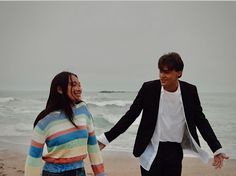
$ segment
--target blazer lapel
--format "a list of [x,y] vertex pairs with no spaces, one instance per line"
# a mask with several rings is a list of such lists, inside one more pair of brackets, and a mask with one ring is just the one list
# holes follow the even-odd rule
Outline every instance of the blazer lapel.
[[160,81],[158,81],[154,89],[154,95],[156,96],[152,96],[155,98],[153,99],[154,103],[156,112],[155,111],[156,115],[155,117],[157,118],[159,109],[159,105],[161,92],[161,86]]
[[156,84],[154,84],[152,91],[153,89],[152,97],[153,107],[152,111],[153,109],[153,120],[151,120],[152,124],[150,127],[152,130],[151,137],[153,133],[157,122],[159,109],[159,105],[161,92],[161,85],[159,80]]
[[190,110],[189,104],[190,106],[189,98],[190,98],[188,94],[188,90],[187,90],[185,85],[184,85],[182,81],[178,81],[180,82],[180,85],[181,93],[183,104],[185,115],[187,121],[188,119],[188,117],[190,116],[189,112],[190,114],[189,108]]

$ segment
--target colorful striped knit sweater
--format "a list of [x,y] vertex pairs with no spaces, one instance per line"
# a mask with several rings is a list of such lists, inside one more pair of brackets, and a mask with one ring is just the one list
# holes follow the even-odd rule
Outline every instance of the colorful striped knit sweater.
[[[73,109],[74,115],[74,121],[78,128],[72,125],[72,123],[68,120],[63,112],[55,112],[51,113],[41,120],[38,123],[34,129],[31,144],[27,158],[25,166],[25,176],[40,176],[42,171],[43,159],[45,162],[43,169],[48,171],[55,172],[59,173],[68,170],[72,170],[78,168],[83,167],[83,159],[85,159],[88,153],[93,171],[96,176],[104,176],[104,169],[103,162],[100,150],[95,136],[93,122],[92,117],[85,103],[81,102]],[[43,149],[46,142],[48,152],[43,157]]]

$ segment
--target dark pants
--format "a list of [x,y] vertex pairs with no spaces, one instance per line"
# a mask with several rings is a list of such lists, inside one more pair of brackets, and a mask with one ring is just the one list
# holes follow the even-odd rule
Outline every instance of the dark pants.
[[84,168],[78,168],[78,169],[67,171],[59,173],[52,173],[47,171],[43,171],[42,176],[86,176]]
[[143,168],[141,166],[141,175],[144,176],[181,176],[182,167],[183,151],[181,146],[179,143],[169,142],[160,142],[157,154],[153,162],[149,171],[147,171]]

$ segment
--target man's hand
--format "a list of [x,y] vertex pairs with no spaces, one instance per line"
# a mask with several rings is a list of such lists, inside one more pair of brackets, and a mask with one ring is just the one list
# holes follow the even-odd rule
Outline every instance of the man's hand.
[[215,168],[215,169],[222,168],[223,167],[223,163],[225,159],[229,159],[229,157],[223,153],[220,153],[214,156],[214,160],[212,164]]
[[105,145],[99,141],[98,142],[98,143],[100,150],[102,150],[107,146]]

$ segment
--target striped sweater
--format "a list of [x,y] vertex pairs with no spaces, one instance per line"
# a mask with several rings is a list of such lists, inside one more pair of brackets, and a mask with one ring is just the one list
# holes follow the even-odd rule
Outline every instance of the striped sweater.
[[[42,172],[42,169],[51,172],[59,173],[65,171],[83,167],[83,159],[85,159],[88,153],[94,174],[97,176],[101,176],[105,175],[104,170],[103,162],[101,154],[96,138],[94,131],[93,120],[91,115],[87,108],[86,104],[84,102],[80,102],[73,110],[74,114],[74,121],[78,128],[72,125],[70,121],[66,117],[64,113],[59,111],[51,113],[41,120],[38,123],[34,129],[31,144],[28,155],[26,160],[25,169],[25,176],[40,176]],[[43,150],[45,143],[47,147],[47,153],[43,155]],[[44,166],[43,165],[43,160],[45,161]]]

